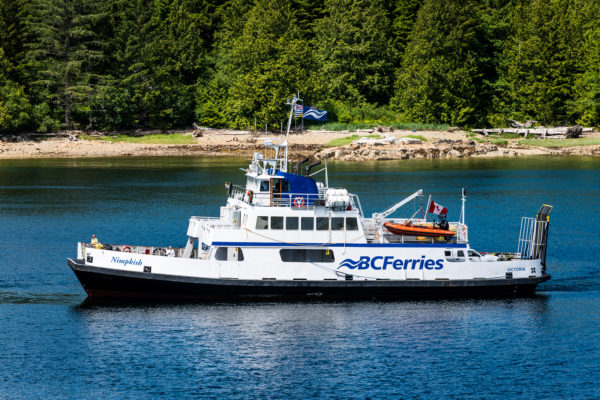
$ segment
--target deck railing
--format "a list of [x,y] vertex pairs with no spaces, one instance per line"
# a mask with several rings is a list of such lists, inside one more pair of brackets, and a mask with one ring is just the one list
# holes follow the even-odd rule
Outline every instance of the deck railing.
[[[450,238],[430,237],[415,235],[397,235],[390,232],[384,227],[378,226],[374,220],[370,218],[366,218],[362,220],[366,236],[370,240],[380,241],[381,240],[393,243],[417,243],[421,242],[426,243],[468,243],[468,227],[460,222],[449,222],[449,229],[458,233]],[[411,221],[414,225],[431,226],[433,224],[424,219],[412,219]],[[400,219],[396,218],[392,219],[388,218],[382,221],[382,223],[389,222],[404,223],[407,219]]]
[[[108,244],[104,243],[100,249],[111,251],[121,252],[125,255],[130,254],[140,254],[151,255],[166,256],[167,247],[155,246],[141,246],[137,245],[115,244]],[[175,257],[183,257],[184,248],[178,248],[172,247],[175,252]],[[98,248],[88,243],[84,243],[85,248]],[[196,258],[197,249],[193,249],[192,258]]]
[[546,246],[546,239],[547,221],[539,221],[534,218],[526,217],[522,217],[517,252],[521,255],[521,259],[539,259]]

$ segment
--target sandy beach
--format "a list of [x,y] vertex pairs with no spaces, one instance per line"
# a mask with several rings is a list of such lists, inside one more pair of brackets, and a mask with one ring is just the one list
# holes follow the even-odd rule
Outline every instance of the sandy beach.
[[[507,144],[478,143],[464,131],[419,131],[415,133],[428,139],[419,143],[401,139],[416,132],[406,131],[381,132],[363,130],[358,132],[338,132],[306,131],[300,134],[290,134],[290,157],[308,156],[320,159],[325,158],[350,161],[432,158],[492,157],[530,155],[563,155],[600,156],[600,145],[553,148],[519,145],[516,140],[509,140]],[[56,138],[37,141],[0,142],[0,159],[103,157],[144,156],[249,156],[254,152],[263,150],[263,141],[268,138],[276,142],[285,140],[283,135],[223,130],[203,130],[202,136],[193,138],[194,144],[156,144],[113,142],[102,140],[79,140],[73,141],[66,138]],[[395,143],[376,142],[372,143],[352,143],[337,147],[325,147],[331,140],[355,135],[366,136],[372,134],[377,134],[392,141],[396,139]],[[600,137],[600,132],[585,133],[583,137]],[[194,131],[188,131],[183,134],[192,135]]]

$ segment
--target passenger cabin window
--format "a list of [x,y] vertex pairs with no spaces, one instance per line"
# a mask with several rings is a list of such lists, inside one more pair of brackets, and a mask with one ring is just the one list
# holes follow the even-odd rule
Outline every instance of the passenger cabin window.
[[357,219],[355,218],[346,218],[346,230],[351,231],[358,230],[358,226]]
[[332,217],[331,220],[331,230],[343,230],[344,228],[344,218],[342,217]]
[[298,230],[299,224],[299,218],[297,217],[286,217],[286,230]]
[[257,218],[256,227],[257,231],[258,229],[265,230],[263,229],[268,229],[268,217],[266,216],[258,216]]
[[316,220],[317,220],[316,223],[317,230],[329,230],[329,218],[327,217],[317,217]]
[[243,253],[241,248],[227,247],[217,247],[215,254],[215,260],[222,261],[243,261],[244,259]]
[[272,216],[271,219],[271,229],[276,230],[282,230],[283,228],[283,217]]
[[333,251],[328,249],[320,249],[316,250],[310,249],[280,249],[280,255],[283,262],[323,262],[330,263],[335,261]]
[[302,217],[301,220],[301,229],[304,230],[314,230],[314,218],[310,217]]
[[268,192],[269,190],[269,182],[267,181],[260,181],[260,191],[263,192]]

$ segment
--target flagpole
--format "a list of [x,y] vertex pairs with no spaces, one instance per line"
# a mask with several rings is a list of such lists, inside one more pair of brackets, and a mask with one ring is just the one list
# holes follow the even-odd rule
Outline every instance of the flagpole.
[[462,188],[462,200],[461,219],[461,224],[464,225],[465,225],[465,210],[466,196],[466,192],[464,188]]

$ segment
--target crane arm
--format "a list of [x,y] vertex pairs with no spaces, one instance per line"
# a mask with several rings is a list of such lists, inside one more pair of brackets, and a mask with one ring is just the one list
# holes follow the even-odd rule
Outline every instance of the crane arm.
[[393,213],[399,208],[406,204],[415,198],[422,195],[423,191],[421,189],[416,192],[399,202],[395,204],[395,205],[380,213],[374,213],[373,216],[374,219],[381,219],[385,218]]

